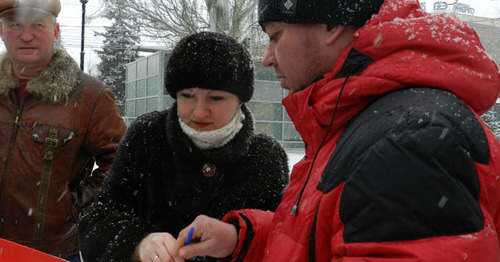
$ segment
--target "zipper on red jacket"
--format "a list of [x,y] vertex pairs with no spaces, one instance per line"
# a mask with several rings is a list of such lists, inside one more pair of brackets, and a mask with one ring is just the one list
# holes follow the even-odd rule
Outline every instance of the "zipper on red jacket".
[[311,172],[312,174],[312,169],[314,165],[320,150],[325,141],[332,126],[337,110],[340,99],[343,91],[347,82],[350,77],[350,76],[351,75],[347,76],[339,92],[339,93],[332,115],[330,122],[324,136],[323,137],[321,143],[320,143],[311,163],[310,166],[306,179],[302,187],[297,200],[294,206],[292,207],[291,214],[292,215],[296,216],[298,212],[298,207],[300,203],[303,193],[307,185],[310,178]]

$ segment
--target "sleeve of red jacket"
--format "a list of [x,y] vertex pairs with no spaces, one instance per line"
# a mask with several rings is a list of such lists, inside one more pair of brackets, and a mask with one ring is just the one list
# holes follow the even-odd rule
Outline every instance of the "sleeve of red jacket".
[[[449,129],[438,126],[430,126],[425,128],[397,133],[380,140],[359,156],[356,160],[357,165],[350,170],[350,177],[344,184],[339,207],[340,218],[323,222],[332,222],[340,228],[330,239],[329,247],[334,253],[332,261],[356,262],[401,261],[465,261],[500,262],[500,252],[495,218],[498,208],[498,158],[487,153],[499,151],[498,142],[491,135],[487,144],[486,137],[477,135],[472,138],[481,137],[481,143],[468,143],[458,131],[446,133]],[[317,228],[327,228],[326,224],[318,224]],[[474,125],[472,119],[467,126],[471,129]]]
[[223,221],[232,223],[239,226],[238,241],[237,246],[230,260],[231,261],[243,261],[243,259],[250,261],[261,261],[267,240],[267,237],[272,227],[272,223],[274,212],[250,209],[242,209],[244,210],[232,211],[230,212],[223,217]]

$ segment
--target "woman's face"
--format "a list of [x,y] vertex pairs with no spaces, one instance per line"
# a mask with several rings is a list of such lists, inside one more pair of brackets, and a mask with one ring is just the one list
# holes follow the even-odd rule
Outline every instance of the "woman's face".
[[178,105],[178,111],[181,119],[185,124],[198,131],[204,132],[219,129],[227,125],[233,118],[237,110],[242,104],[237,96],[229,92],[209,89],[193,88],[188,88],[177,92],[176,96]]

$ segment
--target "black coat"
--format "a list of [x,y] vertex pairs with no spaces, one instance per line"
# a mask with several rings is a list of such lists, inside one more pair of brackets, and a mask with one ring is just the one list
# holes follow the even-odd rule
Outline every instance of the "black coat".
[[[197,215],[203,214],[216,218],[220,218],[232,209],[253,208],[274,211],[280,201],[285,187],[288,182],[288,167],[286,153],[277,141],[265,135],[253,133],[253,117],[246,107],[242,106],[245,116],[244,125],[237,135],[227,144],[221,148],[199,151],[182,131],[179,124],[175,105],[166,111],[148,113],[138,118],[129,128],[119,147],[113,167],[98,199],[81,219],[80,227],[80,241],[84,261],[129,261],[136,246],[145,236],[152,232],[170,232],[175,238],[179,231],[192,222]],[[215,174],[202,175],[202,167],[209,162],[216,170]]]

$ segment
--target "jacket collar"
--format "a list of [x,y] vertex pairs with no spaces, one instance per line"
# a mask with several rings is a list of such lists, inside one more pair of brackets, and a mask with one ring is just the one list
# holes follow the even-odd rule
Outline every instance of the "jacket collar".
[[351,117],[364,107],[368,101],[355,95],[356,91],[359,87],[360,80],[359,76],[364,69],[370,65],[373,61],[370,57],[353,49],[346,49],[337,61],[339,65],[337,70],[334,66],[333,72],[328,73],[305,89],[289,95],[282,101],[291,119],[304,142],[314,151],[320,143],[329,126],[332,116],[334,117],[330,133],[337,133]]
[[[29,94],[39,97],[45,101],[55,103],[66,101],[68,100],[68,96],[75,86],[79,79],[80,69],[74,60],[63,49],[56,49],[53,56],[51,63],[36,76],[28,82],[26,89]],[[18,80],[13,73],[12,63],[7,52],[0,57],[0,95],[4,96],[18,87]]]

